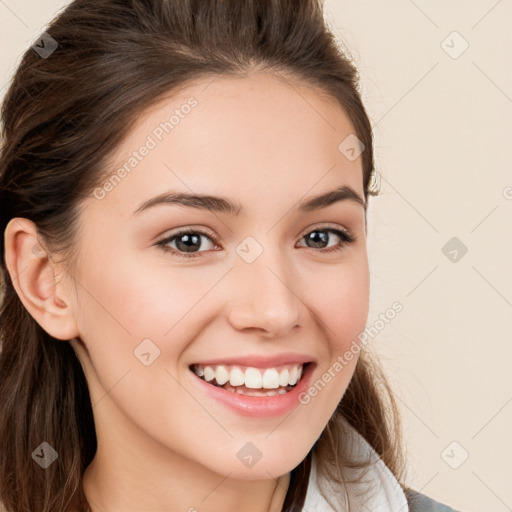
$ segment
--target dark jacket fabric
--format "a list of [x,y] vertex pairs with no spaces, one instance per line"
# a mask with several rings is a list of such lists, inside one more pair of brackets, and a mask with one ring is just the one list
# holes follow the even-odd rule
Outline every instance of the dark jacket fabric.
[[446,505],[440,503],[425,495],[413,490],[409,488],[405,488],[403,489],[407,499],[409,507],[409,512],[460,512]]

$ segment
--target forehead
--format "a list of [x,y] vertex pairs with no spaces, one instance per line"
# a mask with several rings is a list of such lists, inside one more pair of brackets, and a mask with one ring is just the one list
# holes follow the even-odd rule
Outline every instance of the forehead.
[[361,158],[351,161],[340,152],[339,144],[354,131],[352,124],[335,100],[317,88],[273,74],[259,72],[243,76],[210,78],[197,81],[170,94],[139,115],[122,143],[110,159],[107,177],[122,174],[109,189],[105,203],[115,204],[123,216],[128,217],[137,203],[169,190],[228,196],[234,195],[241,205],[248,201],[299,200],[310,191],[312,195],[346,184],[363,195]]

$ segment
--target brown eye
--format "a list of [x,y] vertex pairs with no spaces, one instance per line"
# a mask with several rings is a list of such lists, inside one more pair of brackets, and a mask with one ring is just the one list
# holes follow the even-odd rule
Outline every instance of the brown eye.
[[[195,230],[185,230],[174,234],[155,244],[162,248],[165,252],[169,252],[180,257],[190,258],[191,257],[199,257],[200,253],[213,249],[198,250],[204,246],[203,239],[208,239],[214,248],[219,241],[211,235],[201,231]],[[346,245],[355,241],[355,237],[345,230],[330,228],[316,228],[302,237],[306,242],[308,248],[315,249],[319,252],[329,253],[339,251]],[[340,240],[333,246],[329,247],[329,243],[333,237],[332,234]]]
[[[330,252],[340,250],[347,244],[352,243],[355,239],[348,231],[330,228],[320,229],[322,228],[317,228],[302,237],[307,243],[309,248],[318,249],[324,252]],[[333,247],[324,250],[332,238],[329,234],[333,234],[341,240]]]
[[[205,232],[188,230],[179,232],[157,243],[156,245],[161,246],[164,251],[170,251],[178,256],[187,257],[196,257],[196,253],[205,252],[196,250],[203,246],[202,239],[205,238],[212,242],[213,238]],[[175,247],[168,247],[171,243],[175,243]]]

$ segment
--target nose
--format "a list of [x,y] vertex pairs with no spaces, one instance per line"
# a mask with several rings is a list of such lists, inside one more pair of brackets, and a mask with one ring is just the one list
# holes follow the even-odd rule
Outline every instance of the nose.
[[258,334],[272,338],[285,336],[300,323],[299,315],[303,305],[297,285],[297,281],[279,255],[274,253],[275,257],[266,249],[253,263],[248,263],[240,258],[236,261],[234,269],[230,276],[231,284],[228,316],[231,324],[237,330],[253,330],[262,331]]

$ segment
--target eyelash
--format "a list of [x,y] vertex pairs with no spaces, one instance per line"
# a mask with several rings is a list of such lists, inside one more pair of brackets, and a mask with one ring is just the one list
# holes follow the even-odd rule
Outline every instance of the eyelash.
[[[214,244],[218,245],[219,241],[217,237],[214,236],[199,230],[190,229],[186,229],[172,235],[155,244],[160,247],[166,253],[170,252],[175,255],[185,258],[192,258],[199,257],[202,251],[187,254],[179,251],[166,245],[176,239],[183,235],[192,234],[196,234],[203,235],[210,239]],[[323,227],[316,227],[301,237],[301,241],[307,235],[317,231],[321,231],[333,233],[340,237],[341,241],[337,246],[327,249],[319,249],[309,248],[315,251],[325,253],[335,253],[340,251],[347,245],[355,242],[357,238],[345,229]]]

